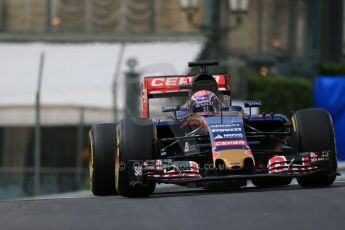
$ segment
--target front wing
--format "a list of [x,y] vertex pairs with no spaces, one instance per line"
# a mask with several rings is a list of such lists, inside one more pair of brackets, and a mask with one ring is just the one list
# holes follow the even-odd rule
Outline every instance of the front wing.
[[253,179],[258,178],[277,178],[286,177],[291,178],[303,176],[316,173],[322,171],[327,171],[325,166],[329,163],[329,151],[324,151],[322,152],[309,152],[299,153],[299,158],[288,156],[275,156],[270,159],[267,166],[267,171],[263,172],[258,172],[251,174],[230,174],[220,176],[216,174],[209,176],[203,176],[205,171],[212,172],[216,172],[216,169],[211,165],[203,165],[203,167],[193,161],[177,161],[169,159],[164,159],[141,161],[129,161],[125,167],[129,167],[129,171],[130,184],[146,183],[147,180],[152,180],[158,183],[168,183],[184,185],[192,183],[197,183],[217,181],[236,181]]

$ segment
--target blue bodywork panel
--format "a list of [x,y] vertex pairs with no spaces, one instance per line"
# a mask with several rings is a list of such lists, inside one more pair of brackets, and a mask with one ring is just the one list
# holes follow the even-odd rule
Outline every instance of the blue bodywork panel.
[[338,160],[345,161],[345,133],[344,129],[345,125],[345,77],[328,77],[324,76],[319,78],[318,78],[315,84],[314,93],[315,107],[320,107],[326,109],[331,114],[334,124],[338,156]]

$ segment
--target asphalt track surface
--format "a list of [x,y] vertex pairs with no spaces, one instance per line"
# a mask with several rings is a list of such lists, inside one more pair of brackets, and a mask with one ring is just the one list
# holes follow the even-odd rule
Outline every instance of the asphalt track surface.
[[0,230],[15,229],[54,229],[59,230],[74,229],[91,230],[106,229],[211,229],[327,229],[345,229],[345,179],[341,176],[331,187],[325,188],[302,189],[295,183],[284,187],[265,189],[261,189],[250,186],[234,191],[215,191],[195,189],[188,189],[177,186],[160,186],[151,198],[125,198],[120,196],[100,197],[93,197],[89,191],[42,197],[37,199],[8,201],[0,202]]

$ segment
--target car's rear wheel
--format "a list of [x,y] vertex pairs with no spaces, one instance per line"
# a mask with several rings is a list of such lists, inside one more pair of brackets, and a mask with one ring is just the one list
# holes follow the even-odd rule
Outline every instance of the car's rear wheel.
[[115,186],[115,161],[116,139],[116,128],[117,124],[113,123],[108,123],[104,124],[99,124],[93,125],[89,133],[89,158],[90,188],[94,195],[100,196],[113,195],[117,194]]
[[274,187],[281,186],[285,186],[290,184],[292,180],[292,178],[270,178],[268,179],[253,179],[252,182],[256,187],[263,188]]
[[139,161],[153,159],[155,152],[155,128],[151,120],[142,118],[125,118],[120,121],[117,131],[118,133],[118,141],[116,157],[117,166],[116,169],[116,187],[119,194],[128,197],[143,197],[151,195],[155,189],[155,183],[149,180],[144,183],[131,184],[129,176],[130,174],[130,170],[134,171],[134,167],[139,167],[135,160]]
[[329,161],[323,164],[323,171],[314,174],[303,176],[296,179],[301,187],[308,187],[329,186],[336,180],[337,166],[336,151],[335,138],[332,120],[330,114],[323,109],[317,108],[311,108],[298,111],[294,114],[292,120],[294,127],[294,131],[298,139],[298,148],[300,152],[316,152],[329,151]]

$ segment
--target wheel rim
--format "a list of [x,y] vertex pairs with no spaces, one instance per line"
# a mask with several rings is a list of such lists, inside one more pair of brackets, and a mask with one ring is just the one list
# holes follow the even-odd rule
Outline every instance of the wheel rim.
[[119,178],[120,162],[120,155],[119,144],[120,146],[119,141],[119,129],[117,126],[116,130],[117,136],[116,134],[117,141],[116,139],[117,146],[116,144],[115,161],[115,182],[116,190],[118,193]]
[[293,130],[296,134],[297,133],[297,129],[296,122],[294,116],[291,117],[291,118]]
[[90,130],[89,135],[89,150],[90,148],[89,154],[90,152],[89,161],[89,186],[92,191],[93,186],[92,179],[93,181],[94,165],[93,167],[94,163],[94,159],[93,154],[94,156],[93,149],[93,140],[92,133]]

